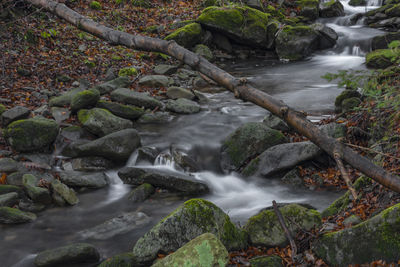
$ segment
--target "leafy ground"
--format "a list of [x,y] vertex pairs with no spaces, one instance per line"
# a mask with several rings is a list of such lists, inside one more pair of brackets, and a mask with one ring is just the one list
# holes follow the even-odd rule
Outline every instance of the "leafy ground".
[[[0,2],[0,49],[1,53],[0,66],[0,103],[10,108],[16,105],[26,106],[33,110],[48,102],[48,98],[72,86],[74,81],[83,79],[93,84],[102,80],[111,67],[117,70],[124,67],[140,66],[142,76],[150,71],[155,62],[172,59],[164,58],[160,54],[137,51],[119,46],[112,46],[97,38],[83,32],[57,18],[52,15],[18,1],[9,0]],[[399,85],[400,71],[396,70],[389,75],[382,78],[382,74],[374,74],[365,89],[366,94],[370,96],[357,111],[342,115],[340,119],[347,125],[347,138],[343,141],[353,146],[359,153],[376,158],[378,164],[400,176],[400,144]],[[159,1],[148,1],[149,7],[136,6],[131,3],[112,1],[100,1],[101,9],[89,8],[89,1],[64,1],[77,12],[117,29],[126,31],[133,34],[143,34],[154,37],[162,37],[171,32],[171,26],[175,22],[196,18],[201,10],[200,0],[163,2]],[[353,201],[337,215],[325,218],[325,222],[334,223],[336,230],[348,227],[343,224],[344,219],[354,214],[365,220],[382,210],[400,201],[400,195],[385,188],[373,181],[370,186],[359,191],[361,198]],[[309,165],[298,168],[306,186],[316,190],[338,190],[347,188],[335,165],[328,166]],[[276,254],[282,257],[287,265],[293,264],[291,257],[291,248],[262,248],[250,247],[244,251],[231,252],[231,266],[247,266],[250,258],[255,256]],[[313,232],[305,232],[296,237],[299,250],[302,254],[302,261],[313,266],[327,266],[322,260],[318,259],[311,253],[309,244],[318,234],[318,228]],[[361,174],[349,168],[350,177],[354,180]],[[295,134],[288,134],[293,141],[300,141],[305,139]],[[9,149],[3,139],[0,138],[0,149]],[[370,264],[374,266],[385,266],[389,264],[379,261]],[[140,90],[149,90],[145,88],[140,88],[134,83],[131,89]],[[163,94],[162,90],[151,90],[152,94]],[[48,89],[47,98],[38,93]],[[332,118],[321,123],[327,123],[339,118]]]

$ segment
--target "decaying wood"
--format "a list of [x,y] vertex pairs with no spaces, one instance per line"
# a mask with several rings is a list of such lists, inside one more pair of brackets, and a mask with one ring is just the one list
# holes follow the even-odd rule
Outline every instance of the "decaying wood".
[[357,199],[358,197],[356,192],[352,184],[351,180],[345,167],[341,159],[341,155],[339,152],[335,151],[334,154],[334,158],[338,166],[341,173],[342,177],[346,183],[346,184],[354,199]]
[[289,230],[287,227],[283,217],[279,209],[275,200],[272,201],[274,211],[283,230],[284,230],[285,234],[289,241],[292,249],[292,253],[291,254],[292,258],[292,262],[296,263],[297,247],[294,240],[295,239],[293,239]]
[[324,134],[311,122],[301,113],[289,107],[284,103],[274,98],[268,94],[253,87],[246,83],[246,79],[238,79],[199,56],[192,52],[180,46],[175,41],[167,41],[144,36],[130,34],[125,32],[114,30],[90,19],[74,11],[63,4],[50,0],[26,0],[37,6],[42,7],[63,19],[76,26],[80,29],[116,45],[121,45],[138,50],[160,52],[167,54],[181,61],[202,73],[220,85],[228,89],[243,100],[252,102],[257,105],[266,109],[285,120],[292,128],[309,139],[334,158],[334,151],[341,151],[342,160],[372,179],[396,192],[400,192],[400,178],[393,174],[374,164],[369,160],[338,141]]

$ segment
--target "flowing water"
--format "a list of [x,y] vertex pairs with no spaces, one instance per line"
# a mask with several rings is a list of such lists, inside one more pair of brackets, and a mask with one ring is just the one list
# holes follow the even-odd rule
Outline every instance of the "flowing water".
[[[321,210],[329,205],[339,194],[331,192],[316,192],[308,190],[295,190],[280,183],[279,181],[254,177],[244,180],[234,173],[226,175],[221,173],[219,166],[219,151],[221,142],[226,136],[243,123],[253,121],[260,121],[268,112],[254,105],[237,100],[228,91],[216,94],[209,95],[210,101],[199,114],[175,117],[169,124],[147,125],[139,125],[143,145],[155,146],[161,151],[167,151],[172,145],[184,151],[198,162],[203,171],[192,174],[198,179],[206,182],[211,189],[211,193],[203,197],[213,202],[229,214],[234,221],[243,224],[245,220],[263,208],[271,205],[272,200],[279,202],[297,202],[308,203]],[[38,218],[35,222],[16,226],[0,226],[0,250],[1,266],[33,266],[33,259],[37,252],[73,242],[88,242],[94,244],[104,257],[131,250],[136,240],[140,237],[163,217],[186,199],[161,192],[151,199],[141,204],[128,201],[127,196],[131,187],[122,183],[117,174],[117,170],[111,170],[106,173],[110,181],[109,187],[94,191],[89,191],[79,194],[80,204],[73,207],[52,208],[38,214]],[[336,30],[340,38],[334,48],[318,52],[306,60],[290,64],[268,60],[247,60],[233,63],[226,69],[236,75],[246,77],[259,88],[280,99],[296,109],[307,111],[312,119],[317,120],[332,113],[334,100],[341,91],[334,82],[330,83],[320,77],[328,72],[336,72],[343,69],[364,69],[364,56],[369,50],[369,42],[373,36],[383,34],[379,30],[368,28],[361,25],[349,26],[352,14],[375,8],[381,4],[376,0],[370,0],[368,7],[350,7],[346,1],[342,1],[346,11],[346,17],[319,20]],[[91,228],[123,213],[134,211],[141,211],[151,218],[149,222],[130,232],[118,235],[108,240],[93,240],[83,238],[78,232]],[[174,163],[167,157],[161,156],[157,158],[155,168],[174,168]],[[136,158],[134,154],[126,165],[135,166]]]

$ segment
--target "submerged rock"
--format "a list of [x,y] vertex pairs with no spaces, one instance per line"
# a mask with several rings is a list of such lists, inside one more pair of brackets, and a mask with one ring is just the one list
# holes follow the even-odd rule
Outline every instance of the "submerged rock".
[[227,265],[229,260],[229,256],[228,252],[225,247],[218,238],[214,235],[210,233],[206,233],[197,237],[186,244],[175,252],[160,260],[153,264],[152,267],[175,266],[218,266],[222,267]]
[[125,129],[129,128],[133,128],[133,124],[131,121],[116,116],[107,110],[98,108],[92,108],[94,109],[87,110],[83,109],[78,112],[78,119],[82,124],[84,128],[93,134],[99,136],[103,136]]
[[[290,243],[283,230],[273,209],[268,209],[262,211],[249,219],[245,226],[246,231],[249,233],[249,239],[251,244],[258,246],[274,247],[276,246],[283,247]],[[306,208],[297,204],[289,204],[279,208],[279,209],[285,219],[286,224],[290,232],[294,235],[301,230],[310,230],[314,227],[322,225],[321,216],[318,211]]]
[[250,122],[240,127],[225,140],[221,148],[221,166],[223,170],[230,171],[238,169],[249,159],[257,155],[272,146],[287,142],[287,138],[280,132],[272,129],[261,123]]
[[34,262],[36,266],[41,267],[64,266],[71,266],[75,264],[90,263],[95,263],[99,261],[100,257],[99,253],[95,247],[89,244],[85,243],[76,243],[69,245],[65,246],[48,250],[42,252],[37,255]]
[[0,223],[5,224],[14,224],[25,223],[33,221],[37,218],[35,214],[30,212],[25,212],[15,208],[5,207],[0,207]]
[[133,252],[139,262],[144,263],[152,262],[156,258],[158,253],[167,253],[171,251],[175,251],[193,239],[205,233],[213,233],[224,245],[228,250],[239,249],[247,246],[247,237],[245,233],[240,230],[231,222],[229,217],[219,208],[212,203],[201,199],[191,199],[179,207],[173,212],[162,220],[141,238],[137,242],[133,248]]
[[57,123],[53,120],[42,118],[31,118],[33,119],[19,120],[11,123],[4,131],[4,136],[10,145],[16,150],[20,152],[25,152],[42,150],[49,147],[55,140],[58,134],[58,127]]
[[168,170],[149,168],[129,167],[125,167],[118,172],[118,174],[125,184],[129,184],[136,185],[140,185],[144,183],[148,183],[154,186],[168,189],[174,191],[189,195],[201,195],[209,192],[208,186],[204,183],[195,179],[194,177],[176,172]]
[[396,262],[400,257],[400,245],[398,241],[400,237],[399,225],[400,215],[400,204],[387,209],[375,216],[353,227],[338,231],[325,234],[316,241],[312,248],[316,255],[332,266],[346,266],[350,264],[358,264],[369,263],[378,260],[382,260],[388,262]]
[[322,154],[322,152],[319,147],[314,144],[310,142],[297,142],[293,143],[280,144],[269,148],[250,162],[244,169],[241,173],[246,176],[254,175],[258,175],[269,176],[294,167],[301,163],[305,161],[310,160]]
[[92,228],[79,232],[78,235],[85,239],[107,240],[121,234],[127,233],[135,229],[142,227],[150,222],[150,218],[142,212],[130,212],[128,213],[124,213],[114,218],[110,219],[103,223]]

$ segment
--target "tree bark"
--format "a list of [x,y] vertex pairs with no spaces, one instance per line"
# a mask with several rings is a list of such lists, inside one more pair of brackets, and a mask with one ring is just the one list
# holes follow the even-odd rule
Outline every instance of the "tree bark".
[[317,126],[308,120],[304,114],[292,109],[281,101],[274,98],[268,94],[257,89],[247,84],[245,79],[238,79],[199,56],[192,52],[180,46],[175,41],[169,41],[143,36],[130,34],[125,32],[114,30],[90,19],[74,11],[63,4],[50,0],[26,0],[29,2],[45,9],[83,30],[111,43],[121,45],[138,50],[160,52],[167,54],[181,61],[202,73],[230,91],[234,92],[235,97],[239,97],[243,100],[252,102],[255,104],[268,110],[272,113],[280,117],[299,133],[305,136],[334,158],[334,153],[339,151],[343,160],[353,167],[379,183],[397,192],[400,192],[400,177],[390,173],[385,170],[338,141],[322,133]]

